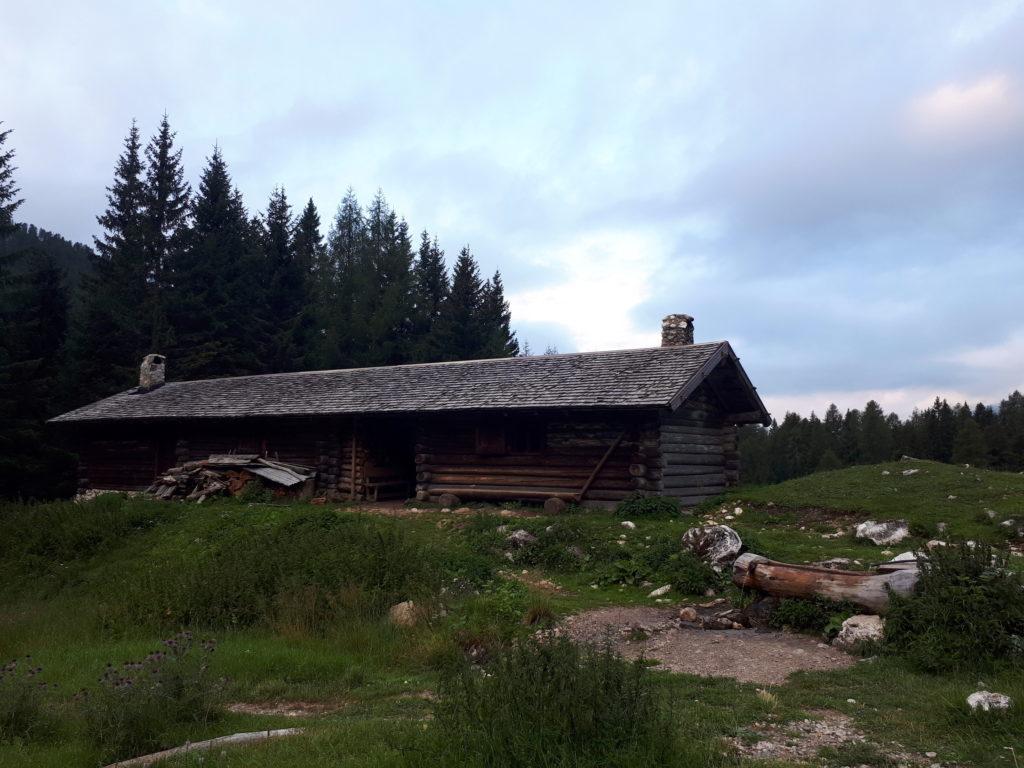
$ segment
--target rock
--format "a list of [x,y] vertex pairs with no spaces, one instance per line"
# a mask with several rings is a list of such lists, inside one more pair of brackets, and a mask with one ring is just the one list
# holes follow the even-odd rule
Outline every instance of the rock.
[[537,542],[537,537],[523,529],[518,529],[512,533],[506,538],[506,542],[517,548],[523,548]]
[[454,510],[454,514],[463,515],[470,514],[472,510],[468,507],[461,507]]
[[930,540],[925,544],[926,548],[930,550],[938,547],[942,547],[947,546],[947,542],[940,540]]
[[946,499],[952,501],[957,499],[958,497],[955,495],[949,494]]
[[736,531],[724,524],[691,528],[682,535],[681,543],[683,548],[690,551],[712,566],[715,570],[720,571],[730,566],[739,554],[742,547],[742,541]]
[[733,514],[739,516],[743,514],[743,509],[740,507],[735,507],[733,511]]
[[948,527],[948,523],[944,522],[937,522],[936,525],[936,530],[941,533],[944,533]]
[[636,525],[632,521],[626,520],[621,522],[621,526],[630,530],[636,530]]
[[556,497],[551,497],[544,501],[543,507],[546,514],[554,515],[563,513],[567,507],[566,502],[560,498]]
[[902,475],[905,476],[911,476],[920,472],[920,470],[918,469],[908,469],[902,471]]
[[694,623],[698,621],[699,616],[695,608],[691,606],[686,606],[679,610],[678,618],[682,621]]
[[418,622],[421,616],[421,611],[412,600],[399,603],[394,605],[389,609],[388,616],[390,622],[397,627],[409,628],[415,626]]
[[653,598],[661,597],[671,591],[671,585],[665,585],[651,591],[647,596]]
[[1008,519],[1001,522],[1000,526],[1009,528],[1013,528],[1016,524],[1016,520],[1012,519]]
[[452,493],[443,493],[438,498],[438,502],[441,506],[449,509],[460,506],[460,499]]
[[912,551],[906,551],[895,556],[888,562],[904,562],[915,561],[919,559],[919,555]]
[[502,524],[502,525],[497,526],[496,531],[499,533],[506,533],[509,529],[510,526],[506,524]]
[[990,519],[994,519],[997,515],[997,513],[993,510],[989,509],[985,509],[984,512],[988,517]]
[[881,617],[873,615],[855,615],[844,621],[838,634],[833,642],[833,646],[845,649],[853,649],[865,642],[878,642],[882,640],[884,629],[884,621]]
[[1008,710],[1012,704],[1012,699],[1008,696],[1004,694],[983,690],[973,693],[967,697],[967,703],[972,710],[976,710],[980,709],[984,711],[999,710]]
[[882,476],[888,476],[892,473],[888,470],[883,470],[881,473]]
[[878,522],[869,520],[856,526],[856,537],[860,539],[868,539],[877,545],[889,545],[898,543],[909,536],[909,526],[906,520],[894,520]]

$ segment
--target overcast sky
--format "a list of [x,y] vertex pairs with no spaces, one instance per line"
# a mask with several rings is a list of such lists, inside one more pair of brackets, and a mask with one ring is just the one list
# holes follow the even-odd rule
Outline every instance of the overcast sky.
[[561,352],[655,345],[664,313],[694,314],[698,340],[729,339],[774,414],[861,406],[870,396],[904,414],[936,395],[993,401],[1024,385],[1024,8],[1020,2],[748,2],[742,3],[463,2],[92,2],[4,0],[0,21],[0,118],[13,130],[25,220],[89,243],[124,134],[134,117],[147,137],[167,110],[193,181],[217,141],[251,210],[262,209],[273,185],[283,184],[296,207],[312,196],[327,224],[349,185],[366,203],[379,187],[414,229],[436,233],[451,259],[468,242],[486,271],[502,270],[519,335],[537,351],[554,344]]

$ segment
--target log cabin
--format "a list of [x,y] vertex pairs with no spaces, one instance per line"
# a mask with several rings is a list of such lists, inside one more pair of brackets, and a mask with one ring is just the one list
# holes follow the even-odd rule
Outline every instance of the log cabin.
[[738,426],[750,423],[768,424],[770,416],[728,342],[693,343],[693,318],[677,313],[663,319],[661,346],[652,348],[247,376],[191,381],[165,381],[165,358],[149,354],[141,366],[139,386],[54,418],[79,455],[80,489],[139,490],[174,465],[220,453],[251,453],[316,468],[316,493],[335,499],[406,499],[452,503],[477,500],[612,505],[634,495],[672,496],[688,507],[739,483]]

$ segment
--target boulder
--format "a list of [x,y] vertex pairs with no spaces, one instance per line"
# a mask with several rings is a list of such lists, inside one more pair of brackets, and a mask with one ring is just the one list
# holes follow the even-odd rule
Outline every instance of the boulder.
[[442,493],[438,498],[438,502],[442,507],[453,508],[460,506],[460,499],[452,493]]
[[421,611],[412,600],[402,602],[392,606],[389,610],[388,615],[389,621],[394,625],[399,627],[408,628],[415,626],[418,622],[421,616]]
[[924,556],[923,553],[919,555],[919,554],[912,551],[907,551],[897,555],[890,560],[890,562],[913,562]]
[[878,642],[882,640],[884,631],[884,621],[881,617],[873,615],[855,615],[844,621],[840,630],[833,642],[834,647],[846,649],[853,649],[867,642]]
[[545,500],[543,507],[546,514],[555,515],[563,513],[567,509],[567,504],[563,499],[556,497],[551,497]]
[[976,710],[980,709],[984,711],[997,710],[1008,710],[1012,704],[1012,699],[1008,696],[1004,694],[983,690],[973,693],[967,697],[967,703],[971,710]]
[[524,548],[534,543],[539,539],[535,536],[524,529],[518,529],[507,536],[505,541],[515,548]]
[[894,520],[878,522],[869,520],[856,526],[856,539],[868,539],[877,545],[890,545],[898,543],[909,536],[909,526],[906,520]]
[[691,528],[684,533],[681,540],[682,547],[691,552],[712,566],[715,570],[720,571],[730,566],[739,554],[742,547],[742,541],[737,532],[727,525],[710,525]]
[[665,585],[651,591],[647,596],[653,598],[661,597],[668,593],[671,589],[671,585]]
[[636,530],[636,525],[632,521],[626,520],[621,522],[621,526],[627,529],[632,530]]

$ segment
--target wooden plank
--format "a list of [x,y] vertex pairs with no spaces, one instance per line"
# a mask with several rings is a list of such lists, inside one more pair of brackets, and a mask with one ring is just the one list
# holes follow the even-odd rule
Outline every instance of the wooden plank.
[[583,500],[589,488],[609,458],[621,442],[627,433],[624,429],[609,447],[605,454],[594,468],[593,472],[583,485],[577,496],[577,501]]
[[699,465],[722,466],[722,457],[718,455],[710,455],[686,453],[676,453],[664,452],[661,457],[662,467],[667,467],[674,464],[679,465]]

